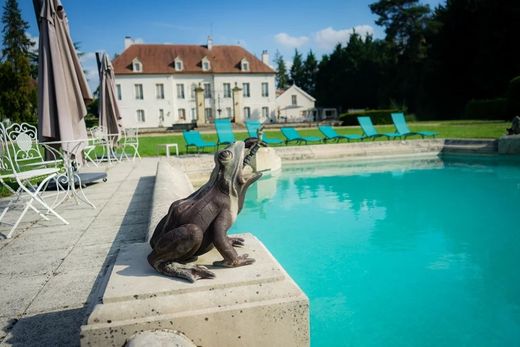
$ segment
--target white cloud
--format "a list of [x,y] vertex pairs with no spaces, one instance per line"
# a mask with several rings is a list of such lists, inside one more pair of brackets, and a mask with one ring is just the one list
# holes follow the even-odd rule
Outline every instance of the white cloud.
[[326,49],[332,49],[339,43],[346,43],[354,31],[363,37],[365,37],[369,35],[373,35],[374,31],[373,27],[369,25],[360,25],[353,28],[336,30],[331,27],[328,27],[319,31],[314,34],[314,41],[319,48]]
[[288,35],[290,34],[284,33],[279,33],[275,35],[275,41],[284,46],[291,48],[297,48],[305,44],[310,40],[307,36],[301,36],[297,37]]

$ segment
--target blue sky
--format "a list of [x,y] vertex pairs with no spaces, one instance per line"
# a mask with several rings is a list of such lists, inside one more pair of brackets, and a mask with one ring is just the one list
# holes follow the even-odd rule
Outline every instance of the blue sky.
[[[95,70],[94,51],[107,51],[111,56],[122,51],[124,36],[130,36],[144,43],[172,43],[205,44],[208,36],[212,36],[215,44],[240,44],[258,57],[264,49],[268,50],[272,59],[277,49],[287,61],[291,61],[296,47],[305,54],[311,48],[320,58],[322,54],[329,53],[338,41],[345,42],[353,27],[359,33],[370,33],[379,38],[384,36],[383,29],[375,25],[375,16],[371,14],[368,5],[376,0],[332,0],[306,1],[300,0],[245,2],[222,0],[218,1],[156,0],[149,1],[123,0],[92,0],[88,1],[68,0],[61,0],[69,19],[72,39],[80,44],[80,49],[86,53],[81,62],[87,71],[91,86],[97,83]],[[30,24],[29,35],[37,39],[38,31],[31,0],[18,0],[24,19]],[[433,8],[445,0],[422,0]],[[6,0],[1,0],[3,9]]]

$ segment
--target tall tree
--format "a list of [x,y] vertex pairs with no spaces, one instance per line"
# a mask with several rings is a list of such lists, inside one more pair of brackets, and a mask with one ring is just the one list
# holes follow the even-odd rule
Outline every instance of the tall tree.
[[514,52],[518,50],[518,37],[520,37],[520,2],[516,0],[448,0],[446,4],[437,8],[434,15],[437,28],[430,38],[428,85],[432,96],[436,101],[435,106],[439,113],[452,117],[461,114],[467,102],[473,99],[488,99],[505,96],[509,81],[520,74],[520,61]]
[[316,77],[318,70],[318,63],[314,54],[311,49],[307,55],[306,59],[303,65],[304,78],[304,82],[301,87],[309,94],[314,95],[316,86]]
[[386,65],[389,63],[385,53],[385,43],[379,40],[373,40],[371,36],[364,38],[354,32],[345,46],[338,44],[330,55],[326,55],[321,59],[316,79],[316,97],[319,105],[325,107],[335,107],[341,110],[352,108],[371,108],[388,104],[387,92]]
[[288,88],[287,87],[289,83],[289,78],[286,65],[282,55],[277,51],[276,51],[274,59],[274,63],[276,64],[276,84],[277,88],[282,89]]
[[290,71],[290,81],[292,84],[296,84],[297,86],[301,86],[306,83],[305,82],[305,75],[303,65],[302,54],[297,51],[299,50],[295,49],[295,53],[293,57],[293,60],[292,65]]
[[395,63],[387,71],[390,76],[388,90],[394,92],[388,97],[400,103],[409,106],[411,110],[416,110],[423,88],[421,77],[424,63],[427,53],[427,45],[426,36],[431,24],[431,11],[429,6],[421,4],[418,0],[380,0],[369,5],[372,12],[378,16],[376,24],[384,27],[386,35],[385,40],[387,52]]
[[32,43],[26,35],[25,31],[28,29],[28,24],[22,19],[17,0],[7,0],[4,5],[2,19],[3,46],[2,53],[0,71],[0,116],[3,118],[8,118],[14,121],[35,121],[35,115],[36,99],[35,84],[31,77],[30,50]]

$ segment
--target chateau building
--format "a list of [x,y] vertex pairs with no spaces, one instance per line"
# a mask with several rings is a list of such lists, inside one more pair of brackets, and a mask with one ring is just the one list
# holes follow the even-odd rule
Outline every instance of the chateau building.
[[130,38],[125,38],[125,51],[113,61],[116,83],[116,94],[125,127],[167,127],[177,123],[188,123],[194,121],[200,123],[210,123],[216,118],[232,118],[236,121],[254,119],[270,122],[276,119],[276,103],[275,72],[269,65],[268,51],[263,51],[261,60],[240,46],[216,45],[209,38],[207,45],[145,44],[134,43]]

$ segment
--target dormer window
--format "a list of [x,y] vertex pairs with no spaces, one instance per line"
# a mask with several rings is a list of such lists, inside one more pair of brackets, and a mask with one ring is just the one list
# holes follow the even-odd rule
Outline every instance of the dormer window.
[[132,62],[132,71],[135,72],[142,72],[143,68],[142,64],[138,58],[135,58]]
[[206,57],[205,56],[202,60],[202,70],[205,71],[209,71],[211,69],[211,65],[209,59]]
[[184,68],[182,59],[178,57],[174,59],[176,60],[175,61],[174,63],[175,67],[175,71],[183,71]]
[[241,61],[241,71],[248,72],[250,70],[250,66],[248,61],[244,58]]

